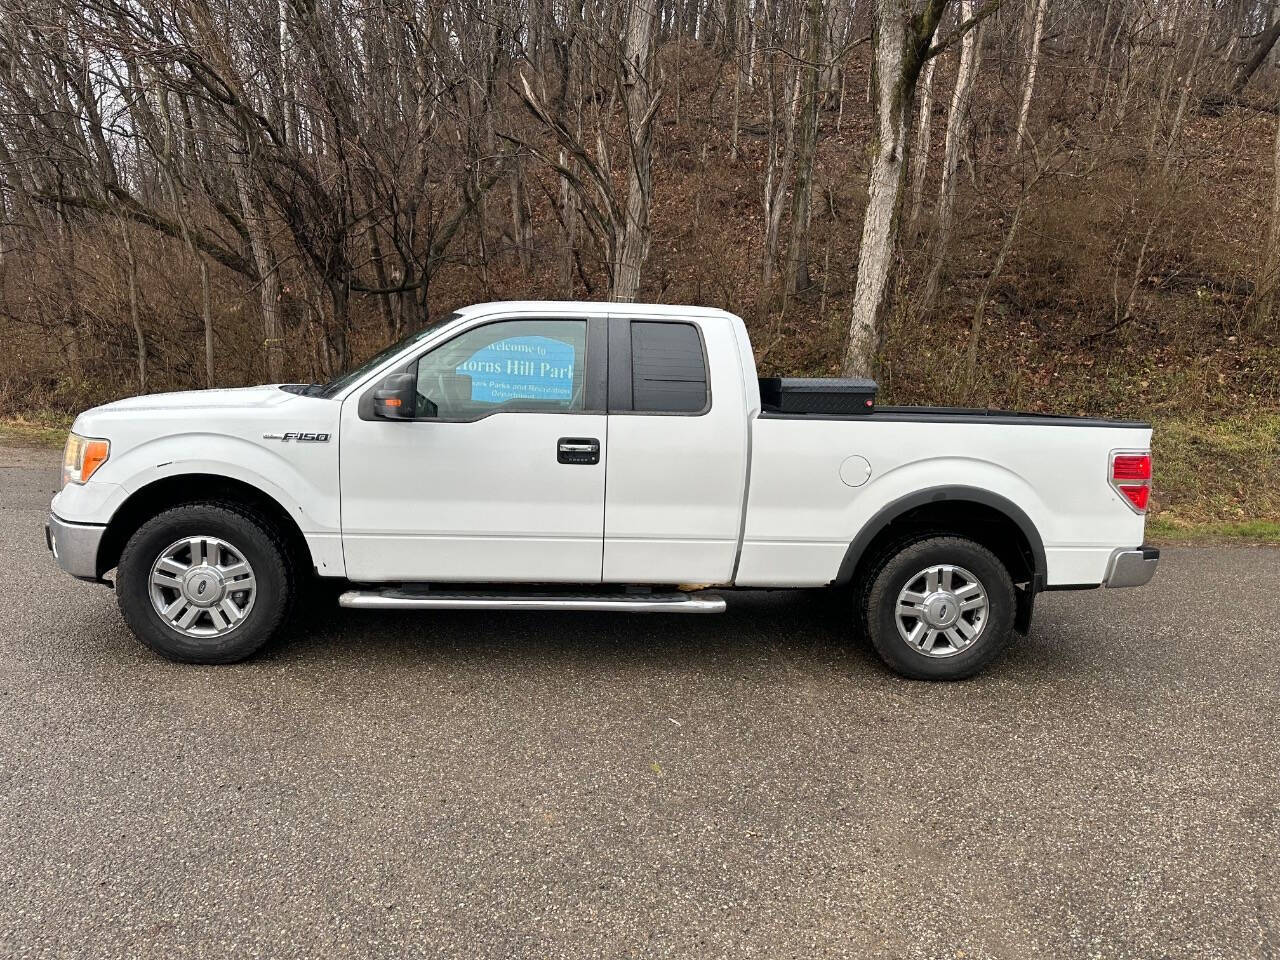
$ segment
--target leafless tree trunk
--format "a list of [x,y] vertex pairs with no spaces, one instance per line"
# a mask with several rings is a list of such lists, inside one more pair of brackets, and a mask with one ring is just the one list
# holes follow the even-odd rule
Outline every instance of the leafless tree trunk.
[[610,300],[622,302],[634,301],[639,290],[643,265],[648,255],[651,236],[649,223],[652,193],[653,128],[661,93],[655,88],[653,59],[655,10],[652,0],[632,0],[628,19],[622,70],[622,82],[629,135],[629,168],[625,219],[618,249]]
[[[919,306],[920,314],[929,314],[939,291],[952,229],[960,156],[968,135],[972,89],[979,66],[982,29],[980,25],[966,34],[961,41],[960,60],[948,118],[938,205],[931,245],[931,265]],[[959,9],[961,21],[968,20],[974,13],[974,0],[960,0]]]
[[[791,58],[786,58],[781,84],[775,78],[780,57],[774,55],[769,58],[766,71],[768,114],[768,149],[763,190],[763,206],[765,233],[762,254],[759,302],[763,310],[771,298],[784,198],[794,171],[796,152],[795,128],[799,87],[799,68]],[[773,32],[774,44],[779,43],[776,28]]]
[[993,285],[1003,270],[1005,262],[1011,250],[1019,228],[1027,195],[1024,191],[1016,206],[1014,213],[992,268],[985,281],[974,311],[966,354],[965,375],[966,383],[972,386],[975,378],[976,366],[980,336],[985,316],[986,307]]
[[1049,0],[1035,0],[1036,4],[1029,51],[1026,75],[1024,82],[1015,140],[1014,151],[1015,156],[1021,151],[1026,134],[1039,60],[1041,42],[1045,17]]
[[[560,175],[559,203],[562,221],[561,246],[559,261],[559,287],[561,295],[564,299],[573,299],[574,293],[573,273],[577,248],[579,217],[575,194],[570,179],[564,175]],[[567,150],[561,149],[559,153],[560,165],[567,170],[571,161]]]
[[523,166],[518,159],[511,164],[510,181],[510,196],[512,216],[512,226],[515,243],[521,268],[527,275],[532,268],[533,226],[525,189]]
[[908,225],[913,231],[918,223],[923,205],[923,197],[932,137],[932,107],[936,57],[929,60],[923,71],[914,150],[911,156],[912,188],[912,202]]
[[787,256],[784,289],[788,298],[811,285],[808,262],[808,241],[811,213],[811,201],[818,134],[819,85],[822,69],[822,41],[825,22],[822,0],[807,0],[807,38],[805,62],[802,66],[804,80],[800,97],[800,122],[797,151],[795,188],[792,195],[792,227]]
[[749,82],[747,71],[752,53],[744,49],[745,34],[748,24],[747,0],[737,0],[734,9],[735,25],[734,23],[735,37],[733,52],[735,67],[734,74],[735,78],[732,110],[731,156],[736,161],[739,156],[739,143],[742,91],[745,84]]
[[847,376],[866,376],[872,372],[899,234],[907,127],[920,65],[914,61],[922,55],[908,19],[909,12],[899,0],[876,0],[875,15],[873,98],[876,122],[872,143],[872,162],[868,203],[864,216],[853,307],[842,372]]
[[137,268],[137,261],[127,225],[121,221],[118,225],[126,262],[126,282],[131,323],[135,334],[137,363],[139,379],[139,392],[145,394],[147,390],[148,379],[147,375],[148,361],[146,342],[140,316]]
[[908,125],[914,103],[917,82],[924,63],[956,38],[966,36],[977,21],[962,23],[953,37],[933,47],[934,37],[948,0],[928,0],[917,14],[903,0],[876,0],[874,8],[873,91],[875,122],[868,204],[864,215],[856,285],[842,370],[846,376],[869,375],[874,367],[898,244],[908,143]]
[[1168,145],[1163,165],[1163,175],[1168,176],[1177,152],[1177,144],[1185,119],[1188,105],[1195,82],[1205,44],[1209,32],[1206,28],[1200,35],[1195,51],[1186,73],[1174,119],[1169,132]]
[[1279,19],[1255,38],[1253,49],[1250,55],[1239,67],[1232,81],[1231,88],[1233,93],[1240,93],[1252,78],[1266,61],[1270,53],[1280,38],[1280,21]]
[[59,263],[63,300],[61,305],[62,321],[61,327],[63,348],[67,358],[68,367],[74,379],[79,380],[83,374],[80,339],[80,309],[76,297],[75,278],[77,270],[74,244],[62,205],[58,204],[56,211]]
[[263,321],[264,347],[268,381],[277,382],[283,379],[283,340],[279,317],[280,285],[275,258],[269,240],[263,207],[252,179],[252,171],[247,168],[248,160],[246,156],[232,158],[232,166],[244,219],[259,277],[259,296]]
[[[605,63],[616,71],[615,93],[603,108],[596,102],[597,113],[594,146],[588,146],[584,131],[570,129],[568,115],[553,116],[523,74],[516,90],[527,108],[559,145],[559,156],[554,156],[537,142],[521,141],[522,147],[556,171],[573,192],[575,208],[604,249],[609,281],[609,300],[632,301],[637,295],[650,241],[650,217],[655,124],[663,90],[655,75],[654,50],[655,6],[639,1],[628,6],[621,48],[604,46],[614,51]],[[616,104],[620,107],[624,126],[627,192],[623,198],[617,189],[609,143],[608,116]],[[584,89],[595,89],[592,74],[595,64],[587,57],[587,79],[583,81]]]
[[199,270],[201,293],[202,321],[203,325],[206,386],[211,389],[216,386],[215,371],[215,350],[211,300],[209,269],[205,258],[198,253],[196,255]]

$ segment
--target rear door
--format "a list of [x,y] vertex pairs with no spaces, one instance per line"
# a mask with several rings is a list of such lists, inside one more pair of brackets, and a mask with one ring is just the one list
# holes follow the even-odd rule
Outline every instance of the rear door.
[[642,314],[609,317],[609,454],[606,471],[603,578],[608,583],[721,583],[730,581],[737,556],[748,460],[748,427],[737,341],[728,319],[719,315],[678,317]]
[[371,384],[344,401],[340,441],[343,542],[348,578],[359,581],[510,581],[587,583],[601,581],[606,445],[605,385],[606,341],[604,317],[520,317],[486,321],[460,332],[403,366],[417,377],[417,408],[415,420],[381,420],[372,415]]

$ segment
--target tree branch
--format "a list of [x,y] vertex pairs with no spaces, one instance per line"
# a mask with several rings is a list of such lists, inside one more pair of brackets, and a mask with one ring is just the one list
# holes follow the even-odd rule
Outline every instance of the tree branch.
[[[180,225],[143,206],[131,196],[113,187],[110,192],[116,202],[85,196],[43,191],[32,194],[34,200],[47,204],[58,204],[105,214],[116,215],[147,226],[171,238],[181,240],[185,237]],[[254,281],[259,279],[257,271],[248,260],[218,243],[199,230],[190,229],[190,240],[196,247],[224,266]]]
[[991,0],[981,11],[962,23],[946,37],[931,46],[926,53],[923,59],[927,60],[944,52],[960,40],[967,33],[997,11],[1003,4],[1005,0]]

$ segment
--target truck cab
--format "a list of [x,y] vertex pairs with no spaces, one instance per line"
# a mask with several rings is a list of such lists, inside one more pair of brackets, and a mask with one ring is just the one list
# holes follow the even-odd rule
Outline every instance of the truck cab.
[[748,394],[739,349],[740,320],[713,310],[696,314],[660,308],[611,315],[605,303],[572,314],[561,305],[521,305],[462,319],[450,332],[395,362],[344,398],[339,427],[343,548],[348,578],[357,581],[521,582],[535,577],[550,583],[729,583],[741,534],[749,443],[748,418],[759,408],[758,394]]

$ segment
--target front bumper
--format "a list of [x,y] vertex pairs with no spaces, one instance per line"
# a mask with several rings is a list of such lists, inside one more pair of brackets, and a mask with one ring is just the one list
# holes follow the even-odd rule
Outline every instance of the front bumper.
[[46,543],[61,568],[73,576],[84,580],[100,581],[97,568],[99,546],[106,529],[104,525],[81,524],[68,522],[51,513],[45,525]]
[[1117,550],[1111,557],[1104,583],[1105,587],[1135,587],[1147,584],[1155,576],[1160,554],[1159,549],[1147,546],[1137,548]]

